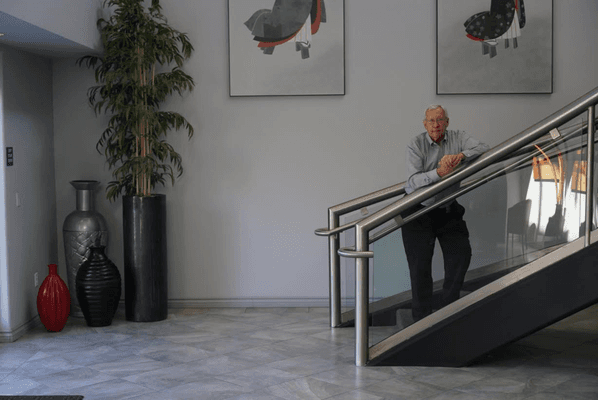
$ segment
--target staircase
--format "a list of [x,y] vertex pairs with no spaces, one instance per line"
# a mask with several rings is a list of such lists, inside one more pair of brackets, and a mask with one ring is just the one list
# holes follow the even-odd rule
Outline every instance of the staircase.
[[[594,110],[598,98],[598,87],[555,113],[490,150],[471,163],[447,176],[438,183],[404,196],[404,182],[328,208],[329,226],[315,231],[318,236],[327,236],[329,241],[330,293],[330,321],[333,328],[356,326],[355,365],[438,366],[455,367],[469,365],[494,349],[522,338],[598,302],[598,231],[591,231],[596,224],[594,154],[596,120]],[[546,229],[543,247],[523,254],[470,270],[466,276],[463,297],[416,323],[407,320],[412,294],[408,291],[371,302],[369,258],[375,258],[369,245],[397,230],[406,223],[493,180],[515,172],[532,174],[532,159],[543,154],[565,160],[572,168],[564,169],[575,173],[565,177],[576,190],[569,206],[581,210],[592,224],[572,225],[571,232],[579,231],[579,237],[568,239],[565,234],[550,238]],[[355,308],[341,313],[340,256],[355,259]],[[459,182],[462,188],[456,193],[412,215],[405,215],[405,211]],[[385,203],[403,196],[371,214],[341,226],[339,217],[372,205]],[[339,232],[355,229],[355,246],[340,248]],[[532,202],[546,205],[547,201],[541,193]],[[443,284],[435,281],[435,292],[439,293]]]

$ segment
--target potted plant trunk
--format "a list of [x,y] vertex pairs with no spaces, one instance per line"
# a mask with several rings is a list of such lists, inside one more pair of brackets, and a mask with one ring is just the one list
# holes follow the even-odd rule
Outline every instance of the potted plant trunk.
[[168,132],[181,129],[186,130],[190,139],[194,129],[185,118],[177,112],[160,110],[160,106],[174,91],[181,95],[194,87],[193,79],[181,70],[183,62],[190,57],[193,49],[187,35],[172,28],[167,23],[158,0],[151,0],[151,5],[145,6],[149,2],[142,0],[104,0],[103,7],[112,10],[108,19],[100,18],[98,22],[104,49],[102,55],[90,55],[79,58],[78,64],[93,68],[98,85],[88,89],[88,98],[96,113],[104,113],[112,115],[96,146],[97,152],[103,153],[115,179],[107,185],[107,198],[111,201],[123,195],[123,228],[126,319],[134,321],[159,321],[167,318],[166,195],[151,193],[157,183],[164,184],[167,177],[175,184],[174,167],[179,178],[183,171],[181,157],[165,139]]

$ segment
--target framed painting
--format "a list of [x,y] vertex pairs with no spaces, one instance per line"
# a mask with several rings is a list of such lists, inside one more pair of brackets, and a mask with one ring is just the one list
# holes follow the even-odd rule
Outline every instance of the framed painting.
[[437,0],[437,94],[484,94],[553,93],[553,0]]
[[229,58],[229,93],[230,97],[255,96],[337,95],[345,95],[344,8],[344,0],[228,0]]

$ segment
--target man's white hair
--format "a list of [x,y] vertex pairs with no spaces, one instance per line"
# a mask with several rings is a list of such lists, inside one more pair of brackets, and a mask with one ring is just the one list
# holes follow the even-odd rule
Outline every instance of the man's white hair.
[[423,119],[426,119],[428,111],[435,110],[439,108],[441,108],[444,112],[445,119],[446,118],[448,118],[448,113],[445,107],[444,107],[440,105],[431,105],[426,109],[425,114],[425,118]]

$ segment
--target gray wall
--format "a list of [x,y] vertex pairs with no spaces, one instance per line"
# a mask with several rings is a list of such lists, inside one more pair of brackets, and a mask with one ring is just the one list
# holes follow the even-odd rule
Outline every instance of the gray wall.
[[[169,298],[198,304],[233,305],[327,305],[327,240],[314,236],[313,230],[326,225],[327,207],[407,179],[403,151],[408,140],[422,129],[422,111],[429,103],[442,103],[450,109],[452,127],[464,129],[494,146],[598,85],[597,52],[588,37],[597,37],[598,27],[593,20],[598,11],[598,4],[592,0],[555,2],[554,57],[554,95],[435,96],[435,1],[407,2],[379,0],[375,3],[346,0],[346,96],[334,97],[228,98],[227,2],[184,0],[162,0],[171,25],[188,33],[197,51],[184,68],[196,78],[196,91],[182,99],[175,99],[167,106],[178,109],[194,124],[196,135],[190,142],[181,134],[173,134],[170,140],[183,156],[185,173],[175,186],[158,190],[168,195]],[[16,166],[5,174],[8,256],[0,270],[1,332],[16,330],[35,316],[35,292],[32,281],[34,271],[47,275],[46,265],[58,258],[60,275],[65,278],[62,221],[75,208],[74,190],[68,182],[75,179],[98,179],[105,185],[96,196],[96,208],[106,217],[110,231],[108,254],[122,270],[121,200],[111,205],[102,193],[111,177],[102,157],[94,149],[107,118],[95,116],[86,103],[86,89],[94,83],[93,72],[76,67],[73,59],[54,60],[51,78],[48,60],[4,49],[4,144],[16,146]],[[73,40],[83,41],[87,28],[62,16],[49,18],[44,24],[80,26]],[[16,190],[24,195],[21,209],[13,207]],[[53,103],[54,143],[52,143],[52,115],[47,113]],[[71,5],[75,14],[88,7]],[[11,7],[19,7],[19,1],[11,1]]]
[[[422,112],[430,103],[442,103],[450,109],[452,127],[467,130],[493,147],[598,85],[595,47],[587,37],[597,37],[598,29],[593,20],[598,8],[593,0],[555,2],[554,55],[554,94],[548,95],[435,96],[436,1],[400,2],[393,0],[377,0],[374,7],[371,2],[345,0],[346,96],[336,97],[228,98],[227,2],[184,0],[163,0],[165,11],[171,25],[188,33],[196,51],[185,67],[198,83],[194,92],[183,99],[175,99],[166,107],[179,108],[197,130],[191,142],[182,134],[173,134],[170,140],[182,155],[186,174],[173,186],[159,190],[168,195],[169,275],[169,298],[193,300],[198,304],[325,304],[328,292],[327,241],[313,234],[314,229],[327,225],[327,207],[407,179],[403,150],[410,137],[422,131]],[[111,179],[103,158],[94,149],[106,118],[96,118],[85,102],[85,91],[94,84],[92,72],[75,67],[73,59],[54,62],[54,106],[56,150],[57,216],[60,225],[74,206],[74,192],[67,183],[75,179],[97,179],[105,183]],[[109,256],[122,268],[121,201],[110,205],[100,193],[95,202],[110,224]],[[60,261],[64,265],[61,242]]]
[[[2,172],[4,180],[6,242],[7,252],[1,256],[0,290],[1,294],[0,341],[9,340],[27,328],[37,315],[36,301],[38,288],[34,286],[34,273],[38,272],[40,284],[48,274],[48,263],[58,263],[56,229],[56,202],[54,172],[54,149],[52,103],[52,64],[50,60],[6,47],[0,46],[2,57],[3,146],[14,147],[14,165],[9,167],[5,164],[4,154],[2,158]],[[17,192],[20,200],[20,207],[16,201]]]

